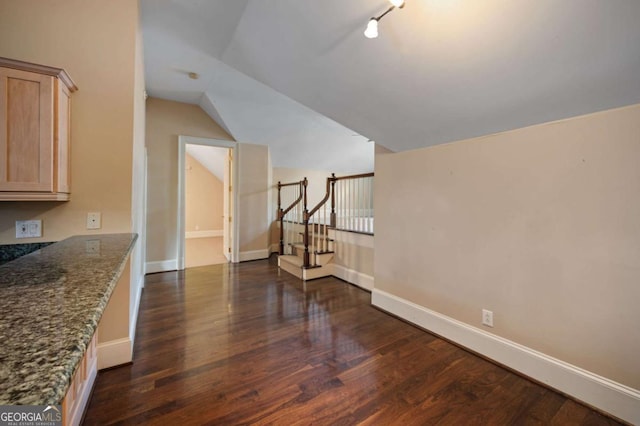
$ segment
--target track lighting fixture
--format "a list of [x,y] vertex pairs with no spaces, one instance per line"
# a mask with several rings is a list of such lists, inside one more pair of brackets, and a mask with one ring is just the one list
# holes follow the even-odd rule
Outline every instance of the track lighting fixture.
[[364,32],[365,37],[370,38],[378,38],[378,23],[380,19],[381,19],[395,8],[403,8],[405,4],[405,0],[388,0],[392,4],[385,12],[378,16],[370,18],[370,19]]
[[364,32],[365,37],[370,38],[377,38],[378,36],[378,20],[375,18],[371,18],[368,23],[365,31]]

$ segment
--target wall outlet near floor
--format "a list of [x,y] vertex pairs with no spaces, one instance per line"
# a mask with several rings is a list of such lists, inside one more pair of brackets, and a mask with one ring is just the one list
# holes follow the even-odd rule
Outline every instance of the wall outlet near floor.
[[491,327],[493,327],[493,312],[485,309],[483,309],[482,312],[482,324]]
[[42,220],[31,220],[27,221],[16,221],[16,238],[36,238],[42,236]]
[[101,227],[101,213],[99,212],[89,212],[87,215],[87,223],[86,228],[89,229],[100,229]]

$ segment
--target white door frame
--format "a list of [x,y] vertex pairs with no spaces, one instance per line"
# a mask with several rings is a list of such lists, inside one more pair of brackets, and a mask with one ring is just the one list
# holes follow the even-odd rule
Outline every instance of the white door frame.
[[237,186],[238,182],[238,166],[237,143],[226,140],[196,137],[180,135],[178,142],[179,149],[178,160],[178,192],[177,233],[177,269],[181,270],[185,269],[185,150],[186,144],[194,144],[207,146],[228,148],[232,150],[232,177],[231,175],[232,192],[231,196],[233,200],[231,215],[233,219],[231,223],[231,262],[235,263],[239,262],[239,232],[237,216],[238,198]]

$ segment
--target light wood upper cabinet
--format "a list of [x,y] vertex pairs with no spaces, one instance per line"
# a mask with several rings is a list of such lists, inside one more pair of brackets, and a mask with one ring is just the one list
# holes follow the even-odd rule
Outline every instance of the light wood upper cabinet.
[[51,200],[64,201],[69,200],[70,188],[70,94],[78,89],[64,70],[0,57],[0,200]]

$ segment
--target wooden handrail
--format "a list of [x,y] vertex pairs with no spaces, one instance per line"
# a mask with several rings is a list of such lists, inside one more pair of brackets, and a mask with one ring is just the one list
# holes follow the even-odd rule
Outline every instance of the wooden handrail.
[[309,218],[319,210],[321,206],[325,204],[329,198],[330,197],[331,187],[330,185],[332,180],[336,180],[335,174],[331,174],[333,175],[327,179],[326,188],[326,192],[325,196],[312,210],[305,214]]
[[353,179],[369,177],[374,177],[374,172],[370,172],[370,173],[357,174],[353,175],[337,177],[334,177],[335,182],[336,181],[340,180]]
[[284,183],[278,182],[278,187],[279,189],[283,187],[298,185],[303,181],[295,181],[297,182]]
[[300,194],[297,199],[293,202],[285,209],[284,210],[280,209],[279,210],[281,213],[283,218],[291,209],[292,209],[302,200],[303,196],[303,186],[302,181],[299,183],[301,187],[301,191]]
[[[278,182],[278,221],[280,222],[279,239],[279,254],[284,255],[284,216],[290,211],[304,198],[303,211],[306,211],[306,190],[308,183],[306,176],[303,180],[297,182],[285,183]],[[300,186],[300,193],[297,199],[290,204],[286,209],[282,209],[281,204],[281,188],[298,185]]]

